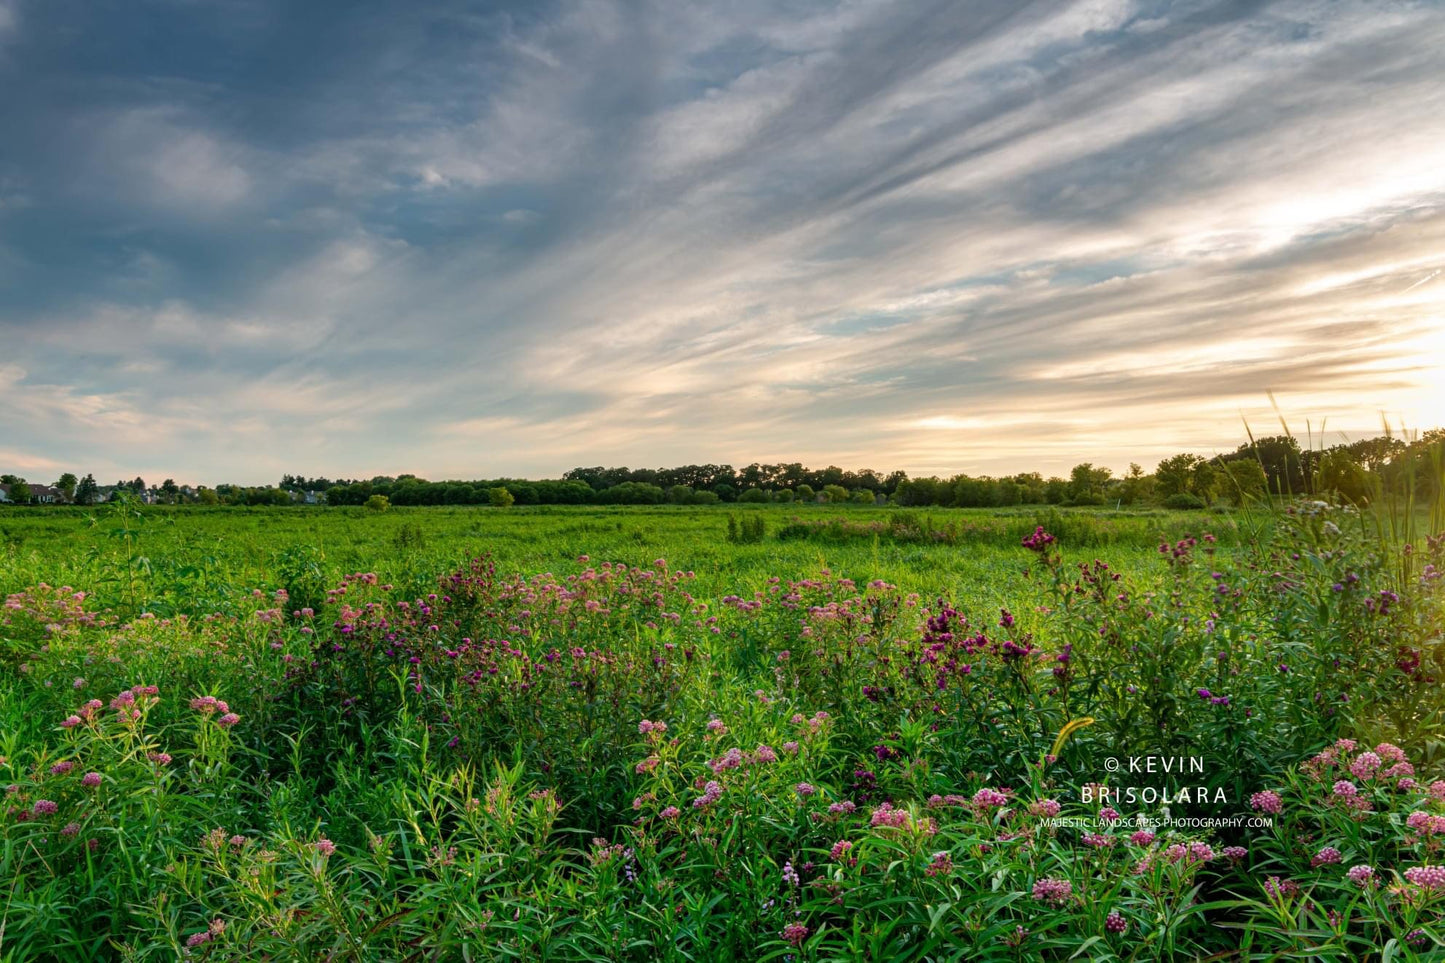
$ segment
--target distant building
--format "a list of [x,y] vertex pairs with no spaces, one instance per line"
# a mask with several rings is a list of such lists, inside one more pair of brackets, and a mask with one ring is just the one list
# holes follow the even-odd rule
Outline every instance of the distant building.
[[[30,502],[34,504],[52,504],[63,503],[65,499],[64,492],[54,487],[36,484],[30,484],[29,488],[31,493]],[[10,492],[11,486],[7,484],[0,484],[0,502],[11,502]]]

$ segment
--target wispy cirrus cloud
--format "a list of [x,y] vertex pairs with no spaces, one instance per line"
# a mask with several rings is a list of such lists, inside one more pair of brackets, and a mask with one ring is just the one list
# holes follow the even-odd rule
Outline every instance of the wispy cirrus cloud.
[[[265,481],[286,470],[337,475],[413,470],[432,476],[559,472],[573,464],[795,459],[935,471],[1063,470],[1080,459],[1113,465],[1235,445],[1244,419],[1271,424],[1270,390],[1292,415],[1357,435],[1375,430],[1382,414],[1418,427],[1439,421],[1445,314],[1445,21],[1432,3],[1085,1],[1057,4],[998,2],[635,3],[292,5],[253,0],[200,9],[161,2],[94,8],[70,24],[53,4],[0,2],[0,90],[0,107],[0,286],[0,422],[8,458],[118,474]],[[145,36],[162,23],[175,39],[159,61]]]

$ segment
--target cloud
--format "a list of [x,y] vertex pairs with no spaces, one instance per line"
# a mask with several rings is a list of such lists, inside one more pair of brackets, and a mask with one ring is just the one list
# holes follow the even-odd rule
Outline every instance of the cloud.
[[[67,46],[48,46],[50,5],[31,5],[0,60],[0,81],[25,79],[30,98],[0,106],[15,146],[0,163],[0,328],[11,376],[0,378],[0,425],[11,449],[93,470],[263,482],[281,473],[559,473],[574,462],[644,464],[785,458],[933,471],[1065,470],[1076,461],[1149,463],[1179,450],[1233,448],[1245,420],[1271,424],[1270,389],[1293,415],[1368,434],[1384,413],[1419,426],[1439,414],[1445,285],[1429,278],[1445,264],[1444,24],[1429,4],[1105,0],[1023,5],[997,0],[715,5],[578,2],[469,9],[447,2],[357,8],[341,20],[279,2],[226,6],[222,27],[186,8],[141,3],[134,18],[83,17]],[[155,62],[141,28],[163,15],[177,35],[173,53]],[[314,58],[286,57],[322,34],[331,40]]]

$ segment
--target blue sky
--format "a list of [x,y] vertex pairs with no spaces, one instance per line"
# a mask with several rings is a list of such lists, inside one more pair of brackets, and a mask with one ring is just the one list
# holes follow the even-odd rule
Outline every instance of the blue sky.
[[1086,459],[1119,469],[1181,451],[1232,450],[1250,424],[1272,431],[1271,390],[1296,430],[1324,423],[1329,440],[1377,434],[1382,416],[1416,429],[1445,423],[1445,13],[1439,3],[896,0],[892,2],[284,2],[267,0],[0,0],[0,469],[46,482],[63,470],[208,482],[273,482],[283,472],[353,476],[410,471],[430,478],[555,474],[575,465],[797,460],[921,473],[1055,471]]

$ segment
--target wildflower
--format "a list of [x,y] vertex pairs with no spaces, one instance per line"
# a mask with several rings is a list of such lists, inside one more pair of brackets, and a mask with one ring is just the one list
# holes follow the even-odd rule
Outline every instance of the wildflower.
[[336,849],[335,844],[328,839],[324,838],[317,841],[314,845],[315,851],[324,857],[328,857],[334,853]]
[[1358,864],[1348,869],[1345,876],[1353,883],[1361,887],[1365,887],[1371,884],[1375,878],[1375,870],[1370,866],[1366,864]]
[[934,853],[931,862],[925,869],[925,874],[930,877],[945,876],[949,875],[953,872],[954,866],[950,855],[947,851]]
[[1103,834],[1095,833],[1086,833],[1080,838],[1084,844],[1093,848],[1104,849],[1113,845],[1114,841],[1112,837]]
[[1222,854],[1224,857],[1232,862],[1241,862],[1247,855],[1247,851],[1244,847],[1236,846],[1230,846],[1223,849]]
[[661,818],[668,820],[674,819],[680,815],[681,811],[678,807],[670,805],[662,810],[659,814]]
[[986,787],[977,791],[972,798],[973,805],[981,809],[1006,805],[1008,801],[1008,797],[1005,793]]
[[1437,866],[1422,866],[1409,868],[1403,874],[1410,883],[1430,891],[1436,891],[1445,890],[1445,867]]
[[841,862],[843,859],[853,847],[853,843],[845,840],[840,840],[834,844],[830,851],[830,859],[834,862]]
[[1267,790],[1252,794],[1250,798],[1251,807],[1262,812],[1272,814],[1278,814],[1282,812],[1282,800],[1278,793]]
[[77,835],[80,829],[80,824],[76,822],[69,822],[61,829],[61,835],[67,837],[73,837]]
[[75,764],[73,761],[65,760],[52,765],[49,770],[51,775],[63,775],[67,774],[74,768]]
[[1129,837],[1131,843],[1137,846],[1146,847],[1152,844],[1156,837],[1154,833],[1148,830],[1138,830]]
[[796,887],[800,884],[800,880],[796,871],[790,861],[786,861],[782,869],[782,877],[785,882],[792,887]]
[[735,747],[717,759],[711,761],[709,765],[715,774],[719,774],[726,770],[736,769],[740,767],[743,760],[741,750]]
[[722,785],[715,781],[708,781],[705,785],[703,795],[693,800],[692,806],[695,808],[706,808],[716,801],[721,795],[723,791]]
[[80,725],[83,721],[79,715],[70,715],[67,719],[60,723],[60,727],[68,729]]
[[1339,864],[1342,860],[1342,854],[1337,848],[1330,846],[1325,846],[1311,859],[1311,866],[1316,867],[1323,865]]
[[1373,752],[1367,751],[1360,754],[1349,766],[1350,773],[1362,781],[1367,781],[1372,778],[1381,767],[1382,763],[1380,756]]
[[1029,812],[1033,815],[1045,818],[1052,818],[1058,815],[1061,810],[1061,806],[1057,801],[1050,799],[1038,800],[1030,804],[1029,808]]
[[1118,934],[1122,934],[1126,932],[1129,924],[1118,910],[1111,910],[1105,920],[1105,928],[1107,932]]
[[870,818],[870,825],[879,828],[899,828],[907,826],[910,820],[908,810],[895,808],[889,803],[885,802],[874,810]]
[[172,758],[170,754],[163,752],[153,752],[148,754],[148,759],[159,766],[165,766],[170,764]]
[[856,809],[856,805],[852,802],[847,800],[832,803],[829,807],[830,814],[837,815],[845,815],[853,813]]
[[793,946],[801,946],[806,939],[810,929],[804,924],[800,922],[794,922],[786,925],[781,932],[782,939]]
[[1275,899],[1284,900],[1299,894],[1299,885],[1291,879],[1282,879],[1277,876],[1271,876],[1266,881],[1263,886],[1266,893]]
[[1041,902],[1048,902],[1061,904],[1069,900],[1072,895],[1072,884],[1067,880],[1052,878],[1040,878],[1034,885],[1032,889],[1033,898]]
[[32,814],[36,817],[55,814],[58,810],[58,805],[54,801],[43,799],[36,801],[32,807]]
[[217,724],[223,728],[228,728],[240,721],[240,716],[232,712],[223,715],[217,719]]
[[1107,823],[1112,823],[1118,821],[1121,817],[1117,810],[1110,807],[1105,807],[1099,812],[1100,819]]
[[776,762],[778,759],[776,752],[770,747],[766,745],[759,745],[753,755],[753,762],[760,764]]
[[1333,784],[1332,791],[1336,797],[1353,797],[1357,795],[1358,791],[1356,786],[1351,782],[1347,780],[1338,780]]
[[102,781],[101,773],[92,771],[87,773],[82,777],[81,784],[88,788],[94,788],[99,786]]
[[806,798],[812,795],[816,792],[816,787],[806,782],[800,782],[794,788],[796,793],[801,797]]

